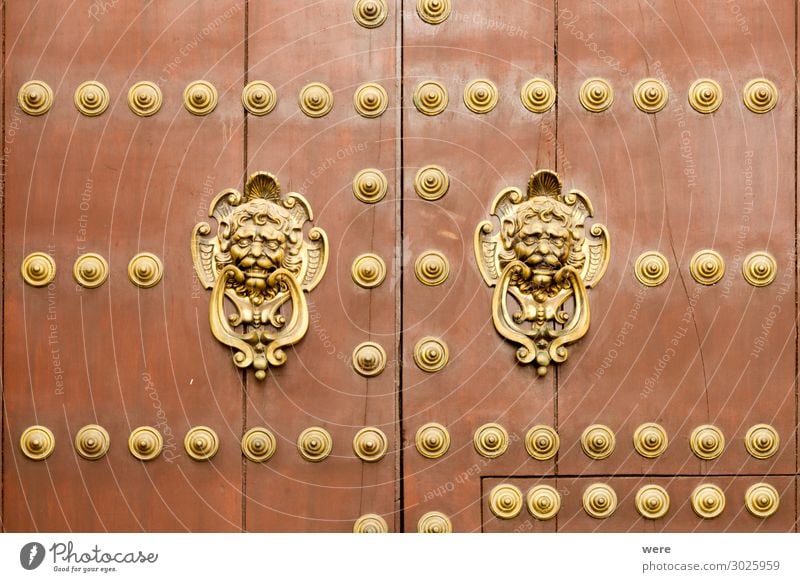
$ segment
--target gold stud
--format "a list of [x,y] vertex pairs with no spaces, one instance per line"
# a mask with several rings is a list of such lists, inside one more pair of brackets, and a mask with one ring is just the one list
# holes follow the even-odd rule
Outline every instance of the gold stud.
[[160,432],[155,428],[148,426],[142,426],[133,430],[130,435],[128,441],[129,452],[136,458],[143,461],[149,461],[155,459],[161,454],[163,447],[163,438]]
[[431,422],[420,427],[417,431],[415,437],[415,445],[418,453],[427,458],[434,459],[441,457],[446,453],[450,445],[450,437],[449,433],[445,427],[439,423]]
[[508,433],[501,425],[494,423],[488,423],[479,427],[474,434],[473,442],[476,452],[482,456],[488,458],[495,458],[500,456],[506,452],[509,438]]
[[548,80],[543,78],[535,78],[530,80],[523,86],[520,96],[522,102],[525,108],[534,113],[544,113],[551,109],[556,100],[556,90],[552,83]]
[[418,533],[452,533],[452,525],[450,519],[443,513],[435,511],[425,513],[419,520],[417,527]]
[[745,438],[745,446],[748,453],[755,458],[760,459],[766,459],[772,457],[778,450],[780,446],[780,439],[776,430],[771,426],[767,424],[758,424],[751,427],[747,432]]
[[86,81],[79,86],[76,91],[74,97],[74,102],[76,107],[83,115],[91,117],[98,116],[105,112],[109,105],[110,101],[109,93],[106,87],[101,83],[97,81]]
[[704,114],[714,113],[721,105],[723,100],[723,94],[721,86],[715,81],[711,79],[699,79],[690,86],[688,94],[688,99],[691,106],[698,112]]
[[775,279],[777,275],[777,263],[773,256],[765,252],[753,252],[746,257],[742,265],[742,272],[745,279],[751,286],[761,287],[770,285]]
[[105,456],[109,449],[110,443],[109,433],[101,426],[94,424],[83,426],[77,433],[74,440],[75,448],[79,455],[87,460],[97,460]]
[[45,460],[54,452],[55,446],[55,439],[53,433],[46,427],[39,425],[34,425],[26,429],[22,434],[20,438],[20,446],[21,450],[25,456],[32,460],[37,461]]
[[669,496],[667,492],[663,487],[656,485],[647,485],[640,488],[637,493],[635,499],[635,505],[637,510],[642,517],[653,520],[661,518],[668,512],[670,504]]
[[594,112],[601,112],[606,110],[612,105],[614,98],[614,92],[609,82],[601,78],[596,77],[588,79],[582,84],[579,94],[579,99],[582,105],[587,111]]
[[770,484],[764,483],[756,483],[748,488],[745,494],[745,508],[754,516],[760,518],[766,518],[771,516],[778,510],[780,502],[780,497],[776,488]]
[[312,462],[320,462],[329,456],[332,450],[333,443],[332,438],[329,432],[323,428],[319,427],[310,427],[301,432],[298,438],[297,444],[300,455],[306,460]]
[[218,94],[214,85],[204,80],[198,80],[188,84],[185,89],[183,96],[185,108],[192,114],[198,116],[202,116],[210,114],[216,107],[218,102]]
[[691,496],[691,506],[696,515],[705,519],[711,519],[717,517],[724,511],[726,502],[723,490],[718,486],[711,484],[703,484],[696,487]]
[[245,457],[251,461],[259,463],[266,462],[274,455],[277,449],[277,442],[275,436],[269,429],[261,427],[255,427],[248,430],[243,436],[241,440],[241,450]]
[[507,484],[502,484],[494,487],[489,494],[489,507],[491,511],[496,517],[506,520],[515,518],[519,515],[523,507],[523,497],[519,488],[513,485]]
[[428,201],[435,201],[440,199],[447,193],[450,184],[448,175],[444,168],[434,165],[430,165],[420,168],[416,174],[414,181],[414,188],[417,195],[421,198]]
[[377,255],[370,253],[359,255],[354,261],[351,270],[351,275],[354,282],[359,286],[363,288],[369,289],[377,287],[381,285],[385,279],[386,275],[386,265],[382,258]]
[[558,491],[554,487],[547,485],[538,485],[531,488],[527,495],[527,508],[532,517],[538,520],[545,521],[549,520],[556,516],[560,509],[561,505],[561,497]]
[[128,266],[128,275],[131,282],[135,285],[141,288],[151,288],[159,283],[163,275],[163,265],[160,259],[155,255],[151,253],[140,253],[132,258]]
[[371,377],[379,375],[385,369],[387,358],[384,348],[377,343],[373,342],[365,342],[358,345],[354,350],[352,356],[352,364],[355,371],[359,374],[365,377]]
[[613,453],[615,446],[615,436],[613,431],[607,426],[600,424],[595,424],[587,427],[582,434],[581,439],[581,446],[583,451],[588,457],[598,460],[605,459]]
[[300,107],[304,114],[313,118],[320,118],[326,115],[332,110],[334,102],[333,94],[331,90],[327,85],[317,82],[306,84],[301,90],[299,96],[299,101]]
[[413,96],[413,102],[418,111],[428,116],[434,116],[440,114],[447,108],[449,101],[447,91],[443,85],[435,81],[429,80],[420,83],[415,90]]
[[52,106],[54,101],[53,92],[49,85],[43,81],[37,80],[32,80],[23,84],[18,93],[18,103],[23,112],[32,116],[39,116],[48,112]]
[[277,104],[277,93],[273,86],[268,82],[261,80],[255,80],[248,83],[243,89],[241,97],[241,101],[243,106],[246,111],[253,115],[260,116],[264,116],[273,111]]
[[380,85],[376,83],[366,83],[357,88],[354,95],[354,107],[357,113],[363,117],[368,118],[374,118],[378,117],[384,113],[388,106],[388,95],[385,89]]
[[701,425],[694,429],[690,437],[690,446],[693,453],[699,458],[705,460],[712,460],[720,456],[724,450],[725,442],[724,436],[721,430],[712,425]]
[[690,264],[690,272],[693,278],[699,283],[705,285],[712,285],[720,281],[724,275],[725,270],[725,266],[723,258],[718,252],[708,249],[697,252],[692,258]]
[[143,117],[148,117],[157,113],[162,106],[163,98],[160,88],[154,83],[147,81],[142,81],[136,83],[130,87],[127,98],[129,107],[132,112],[138,116]]
[[413,355],[415,363],[421,370],[431,373],[441,370],[448,362],[449,358],[449,354],[447,346],[441,339],[429,336],[423,338],[417,342]]
[[193,459],[197,461],[205,461],[214,457],[218,451],[219,447],[219,440],[215,431],[208,427],[204,426],[198,426],[190,429],[186,434],[184,440],[184,447],[188,455]]
[[751,80],[747,83],[743,91],[743,99],[744,103],[749,110],[755,113],[761,114],[769,112],[777,105],[778,99],[778,90],[776,86],[773,82],[763,78],[759,78]]
[[663,82],[654,78],[647,78],[638,82],[634,89],[633,98],[635,105],[642,111],[646,113],[656,113],[662,110],[666,106],[668,99],[668,92],[667,88]]
[[646,286],[651,287],[659,286],[665,282],[669,275],[669,263],[664,255],[655,251],[648,251],[639,256],[635,264],[634,274],[639,282]]
[[424,21],[429,24],[436,25],[440,24],[448,18],[452,9],[450,0],[417,0],[417,4],[416,8],[418,16]]
[[353,5],[353,16],[355,21],[361,26],[367,28],[376,28],[384,24],[388,16],[388,8],[385,0],[356,0]]
[[584,492],[582,498],[583,507],[586,513],[590,516],[597,519],[603,519],[612,515],[617,506],[617,497],[615,491],[610,486],[600,483],[596,483],[589,486]]
[[443,254],[437,251],[429,250],[422,253],[415,262],[415,274],[417,279],[426,286],[438,286],[445,282],[449,275],[449,263]]
[[353,533],[388,533],[388,525],[385,519],[381,516],[377,514],[365,514],[356,520],[353,527]]
[[634,448],[642,457],[649,458],[656,458],[665,452],[668,445],[668,438],[665,429],[660,425],[656,423],[646,423],[639,426],[635,431],[633,437]]
[[560,440],[558,434],[552,427],[544,425],[536,425],[527,431],[525,438],[525,446],[528,453],[531,457],[537,460],[548,460],[554,457],[558,451],[560,444]]
[[28,255],[24,260],[21,266],[21,274],[25,282],[29,285],[36,287],[41,287],[46,286],[54,280],[56,273],[56,267],[54,259],[48,254],[39,252],[35,252]]
[[381,430],[375,427],[366,427],[359,430],[356,434],[353,440],[353,449],[356,455],[365,462],[376,462],[381,460],[386,455],[388,448],[388,439],[385,433]]
[[107,280],[109,271],[108,264],[104,258],[98,254],[94,253],[87,253],[78,257],[75,262],[73,268],[73,276],[76,282],[82,286],[90,289],[99,287]]
[[487,79],[478,79],[472,81],[465,87],[463,99],[466,107],[476,114],[484,114],[493,110],[496,106],[498,102],[498,91],[496,85],[491,81]]
[[369,204],[373,204],[378,202],[384,198],[388,189],[388,182],[384,174],[380,171],[373,168],[360,170],[353,180],[353,193],[356,198],[362,202]]

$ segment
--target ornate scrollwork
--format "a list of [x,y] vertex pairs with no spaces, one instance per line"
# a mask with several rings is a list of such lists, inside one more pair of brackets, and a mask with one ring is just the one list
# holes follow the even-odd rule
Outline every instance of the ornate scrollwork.
[[[595,224],[590,229],[593,240],[587,239],[584,225],[587,218],[593,216],[593,208],[587,196],[577,189],[563,194],[560,176],[549,170],[539,170],[531,176],[526,194],[514,187],[503,189],[495,198],[490,213],[499,220],[500,228],[495,234],[492,221],[483,221],[478,226],[475,237],[475,254],[482,276],[488,285],[495,288],[492,301],[492,316],[496,329],[503,337],[521,346],[517,351],[517,359],[522,363],[536,363],[539,375],[544,376],[551,362],[562,363],[569,355],[566,346],[582,338],[589,330],[590,316],[587,289],[596,285],[605,273],[610,254],[609,233],[603,225]],[[571,298],[572,304],[571,314],[566,308]],[[516,303],[518,309],[511,309],[511,303]]]
[[[232,188],[221,191],[211,203],[209,213],[219,225],[215,233],[206,221],[195,225],[191,246],[195,269],[200,282],[208,289],[212,289],[209,316],[212,333],[221,342],[234,350],[234,364],[240,368],[254,367],[256,379],[263,380],[269,365],[280,366],[288,360],[283,348],[298,343],[305,335],[309,325],[309,315],[305,292],[310,292],[320,281],[326,269],[328,252],[327,236],[323,230],[315,227],[310,229],[306,237],[303,232],[304,225],[313,219],[310,205],[302,195],[295,193],[282,194],[279,183],[273,175],[258,171],[247,179],[244,194]],[[226,314],[227,303],[236,308],[234,313]]]

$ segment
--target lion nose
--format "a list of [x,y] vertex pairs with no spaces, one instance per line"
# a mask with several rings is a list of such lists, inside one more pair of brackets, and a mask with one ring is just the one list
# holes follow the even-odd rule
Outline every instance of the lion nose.
[[547,254],[550,252],[550,248],[548,242],[543,239],[539,241],[538,246],[538,253],[541,254]]
[[262,244],[256,242],[252,244],[251,249],[250,251],[253,256],[260,256],[264,254],[264,249]]

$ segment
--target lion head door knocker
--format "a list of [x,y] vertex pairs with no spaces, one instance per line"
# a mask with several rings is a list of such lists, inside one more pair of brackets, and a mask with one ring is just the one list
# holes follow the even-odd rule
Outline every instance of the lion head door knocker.
[[274,176],[265,172],[257,172],[247,179],[243,194],[235,189],[222,190],[211,203],[208,216],[215,218],[218,226],[215,233],[206,221],[196,224],[192,237],[192,254],[197,276],[206,289],[212,289],[209,316],[212,333],[221,342],[234,350],[233,362],[240,368],[254,367],[256,379],[263,380],[269,365],[280,366],[286,362],[287,356],[283,348],[295,344],[303,338],[309,326],[308,306],[304,293],[313,290],[321,279],[326,269],[328,246],[326,233],[315,226],[304,235],[303,226],[313,218],[309,203],[302,195],[295,193],[281,194],[280,184]]
[[545,376],[551,362],[562,363],[569,354],[566,346],[580,339],[587,333],[590,322],[590,311],[586,289],[594,286],[604,275],[610,255],[609,233],[603,225],[595,224],[590,228],[591,240],[586,237],[585,220],[593,215],[592,203],[582,191],[574,190],[563,194],[561,178],[554,172],[540,169],[530,177],[526,194],[513,187],[502,190],[495,198],[490,212],[499,220],[499,231],[493,234],[494,224],[489,220],[479,223],[475,237],[475,252],[478,265],[485,282],[495,288],[492,300],[492,316],[495,327],[502,336],[520,346],[517,350],[517,360],[526,364],[535,362],[539,376]]

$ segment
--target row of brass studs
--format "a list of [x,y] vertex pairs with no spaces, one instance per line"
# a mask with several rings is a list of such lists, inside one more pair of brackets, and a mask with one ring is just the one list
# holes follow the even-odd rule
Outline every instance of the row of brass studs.
[[[352,8],[354,20],[360,25],[366,28],[375,28],[383,25],[389,15],[386,0],[355,0]],[[452,9],[450,0],[417,0],[416,7],[417,14],[424,22],[434,25],[440,24],[448,18]]]
[[[88,460],[98,460],[108,452],[110,445],[109,433],[102,427],[94,423],[80,428],[74,439],[74,446],[79,455]],[[277,440],[271,431],[262,427],[256,427],[246,431],[241,440],[241,450],[245,457],[254,462],[265,462],[273,456],[277,449]],[[353,440],[353,452],[365,462],[378,462],[386,455],[388,448],[388,439],[385,433],[376,427],[365,427],[357,432]],[[306,461],[317,462],[324,460],[332,451],[333,441],[329,432],[320,427],[310,427],[301,432],[297,441],[298,452]],[[52,431],[43,426],[36,425],[25,429],[20,438],[20,446],[23,453],[30,459],[38,461],[47,459],[54,452],[56,442]],[[163,447],[163,437],[157,429],[149,426],[144,426],[133,429],[128,440],[128,449],[135,458],[144,461],[153,460],[161,454]],[[190,428],[184,439],[184,448],[189,456],[198,461],[210,460],[219,450],[219,438],[213,429],[203,426]]]
[[[596,460],[608,458],[616,449],[616,436],[608,426],[593,423],[583,431],[580,442],[582,450],[587,457]],[[441,457],[448,451],[451,442],[449,431],[440,423],[432,422],[420,427],[416,432],[415,445],[420,455],[433,459]],[[509,435],[505,428],[495,422],[481,425],[474,433],[473,444],[477,453],[486,458],[495,458],[505,453],[509,444]],[[669,441],[665,429],[657,423],[644,423],[636,429],[633,436],[634,448],[641,457],[653,459],[660,456],[666,451]],[[721,430],[712,425],[702,425],[694,429],[690,437],[690,449],[696,457],[705,460],[713,460],[721,455],[725,447],[725,439]],[[780,439],[776,430],[768,424],[756,424],[747,431],[744,441],[747,452],[756,459],[767,459],[775,455],[780,447]],[[526,450],[531,457],[537,460],[549,460],[555,456],[560,446],[559,436],[553,428],[545,425],[536,425],[527,432],[524,441]]]
[[[426,250],[415,260],[415,267],[414,271],[417,278],[421,283],[427,286],[438,286],[445,282],[449,275],[449,263],[443,254],[434,250]],[[380,286],[386,278],[386,264],[380,256],[372,253],[367,253],[358,256],[354,261],[351,270],[353,281],[359,286],[366,289],[370,289]]]
[[[489,495],[489,509],[497,518],[508,520],[518,516],[525,504],[531,516],[540,521],[550,520],[557,515],[561,507],[561,496],[553,486],[543,484],[532,487],[527,494],[524,501],[522,491],[518,487],[508,484],[502,484],[493,488]],[[585,489],[582,496],[582,505],[586,514],[595,519],[604,519],[609,517],[615,512],[618,502],[616,493],[611,486],[601,483],[593,483]],[[634,503],[638,513],[644,518],[654,520],[664,517],[669,512],[670,498],[665,488],[651,483],[640,488],[636,494]],[[726,502],[724,491],[715,484],[701,484],[691,493],[691,506],[697,516],[706,519],[712,519],[721,515],[725,508]],[[744,504],[749,513],[758,518],[767,518],[775,513],[779,506],[779,494],[775,487],[766,483],[756,483],[748,488],[744,497]]]
[[[725,261],[719,253],[710,249],[704,249],[695,253],[690,262],[689,272],[696,282],[705,285],[712,285],[718,282],[723,278],[725,271]],[[749,254],[742,263],[742,274],[745,280],[752,286],[761,287],[769,285],[774,281],[777,275],[777,263],[774,257],[766,252],[760,251]],[[663,284],[669,276],[669,263],[664,255],[656,251],[648,251],[639,256],[635,264],[634,273],[638,281],[646,286],[653,287]]]
[[[417,195],[425,201],[436,201],[443,197],[449,189],[449,177],[447,173],[442,167],[435,165],[429,165],[419,169],[414,178],[414,188]],[[388,190],[388,182],[385,176],[379,169],[369,168],[360,171],[353,180],[352,189],[354,195],[359,201],[369,204],[377,203],[384,198]]]
[[[96,288],[100,286],[107,280],[109,273],[109,267],[107,261],[101,255],[94,253],[87,253],[78,257],[73,266],[73,276],[76,282],[86,288]],[[128,265],[128,276],[131,282],[142,288],[149,288],[155,286],[161,279],[163,275],[163,265],[161,261],[156,255],[149,253],[139,253],[132,258]],[[23,261],[21,268],[21,275],[26,283],[35,287],[47,286],[54,281],[56,274],[56,265],[54,260],[50,255],[40,252],[35,252],[28,255]]]

